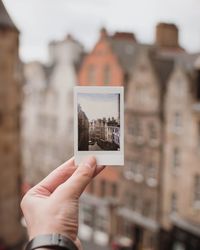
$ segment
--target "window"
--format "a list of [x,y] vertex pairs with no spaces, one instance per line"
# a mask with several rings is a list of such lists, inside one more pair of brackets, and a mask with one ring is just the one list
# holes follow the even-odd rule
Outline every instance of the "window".
[[156,140],[157,138],[157,133],[155,125],[151,123],[150,125],[149,123],[149,134],[150,140]]
[[111,69],[110,65],[105,65],[104,67],[103,76],[103,80],[105,85],[108,85],[111,81]]
[[147,217],[151,215],[152,213],[152,203],[149,199],[147,202],[146,200],[143,204],[143,211],[142,212],[145,217]]
[[88,75],[87,79],[88,77],[88,82],[91,84],[95,82],[95,66],[92,64],[91,63],[88,67]]
[[111,193],[112,197],[116,197],[117,195],[117,190],[118,192],[117,185],[116,183],[112,183],[111,186]]
[[176,129],[180,129],[182,126],[182,117],[181,113],[177,112],[174,114],[174,128]]
[[196,202],[200,202],[200,175],[196,175],[194,179],[194,201]]
[[99,209],[96,210],[95,219],[95,229],[102,232],[106,233],[108,230],[108,213],[106,209],[102,208],[101,209],[97,210]]
[[137,118],[134,122],[133,127],[133,134],[134,136],[138,136],[138,137],[142,136],[141,125],[139,120]]
[[133,235],[133,225],[130,221],[124,220],[123,220],[121,224],[122,230],[122,234],[127,237],[131,239],[132,239]]
[[124,194],[124,202],[125,200],[124,204],[125,203],[124,205],[128,207],[129,209],[136,210],[138,207],[138,200],[139,202],[137,195],[135,194],[133,194],[129,191],[131,190],[126,190],[126,192]]
[[141,163],[137,160],[128,160],[126,166],[127,166],[125,170],[125,173],[124,174],[127,179],[133,179],[137,182],[141,182],[143,179],[142,173],[143,167]]
[[156,169],[155,165],[151,162],[148,167],[148,177],[151,178],[156,178]]
[[125,192],[123,194],[123,205],[130,207],[128,206],[130,206],[131,196],[130,191],[129,190],[125,190]]
[[198,139],[198,147],[200,150],[200,121],[198,124],[198,133],[197,131],[198,135],[197,137]]
[[138,206],[138,199],[136,195],[134,194],[132,194],[130,198],[130,206],[132,210],[136,210]]
[[182,97],[184,94],[185,90],[185,86],[186,84],[184,83],[184,79],[182,79],[182,78],[180,75],[178,76],[174,79],[175,89],[176,87],[175,91],[176,91],[175,93],[176,97]]
[[133,161],[131,160],[127,160],[125,169],[124,170],[124,176],[128,179],[132,179],[133,177]]
[[200,70],[198,70],[197,77],[196,86],[196,90],[197,100],[200,101]]
[[89,186],[89,191],[92,195],[94,192],[94,181],[91,181],[90,185]]
[[180,150],[178,148],[174,148],[173,153],[173,165],[174,169],[177,169],[180,165]]
[[90,206],[85,204],[83,207],[83,222],[84,224],[89,226],[92,227],[93,227],[93,219],[94,221],[93,217],[94,213],[94,209]]
[[137,104],[141,105],[142,104],[144,103],[145,99],[145,90],[143,86],[137,86],[136,89],[136,93],[135,93]]
[[133,118],[133,119],[129,121],[128,126],[128,131],[130,136],[139,137],[143,136],[142,135],[141,125],[139,119],[137,118]]
[[148,186],[153,187],[157,186],[157,170],[156,166],[152,161],[147,167],[147,178],[146,182]]
[[100,196],[103,197],[105,196],[106,192],[106,181],[105,180],[101,180],[100,183]]
[[171,196],[171,212],[177,212],[177,196],[174,192]]

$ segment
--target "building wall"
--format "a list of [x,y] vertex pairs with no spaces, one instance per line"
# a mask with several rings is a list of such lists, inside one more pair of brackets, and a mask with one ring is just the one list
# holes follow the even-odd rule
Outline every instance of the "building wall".
[[[128,84],[125,115],[125,165],[123,170],[123,174],[121,192],[121,205],[131,214],[127,217],[126,212],[119,213],[120,217],[126,220],[134,229],[131,235],[133,239],[136,237],[136,228],[140,228],[143,236],[140,243],[144,247],[156,247],[155,239],[157,235],[156,229],[159,224],[159,190],[161,162],[161,138],[162,132],[161,109],[160,98],[161,94],[160,89],[160,83],[152,65],[153,65],[147,51],[141,50],[136,59],[131,79]],[[136,215],[141,218],[139,221],[134,219]],[[149,227],[144,221],[149,221]],[[127,236],[125,232],[120,232]]]
[[0,30],[0,104],[0,167],[1,171],[0,178],[1,187],[0,192],[0,238],[6,245],[11,246],[19,244],[22,240],[22,229],[20,223],[20,211],[19,207],[20,197],[21,163],[21,158],[20,154],[21,149],[20,140],[20,114],[22,95],[21,89],[22,87],[22,73],[20,70],[20,63],[18,55],[18,36],[19,36],[18,32],[14,29],[5,28],[1,27]]
[[[179,66],[177,66],[174,71],[171,77],[168,85],[168,89],[165,102],[165,134],[164,161],[163,182],[163,221],[164,227],[168,229],[173,226],[173,220],[169,217],[174,213],[177,217],[186,221],[192,225],[199,225],[200,221],[200,210],[199,205],[195,206],[194,198],[195,188],[195,175],[200,174],[199,163],[198,128],[199,119],[192,108],[195,102],[193,93],[192,92],[192,82],[183,69]],[[175,160],[175,149],[177,155]]]

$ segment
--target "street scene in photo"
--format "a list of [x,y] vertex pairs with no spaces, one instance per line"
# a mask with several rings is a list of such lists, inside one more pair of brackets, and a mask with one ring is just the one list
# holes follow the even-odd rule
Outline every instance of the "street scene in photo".
[[77,96],[78,127],[78,151],[120,151],[120,93],[78,93]]

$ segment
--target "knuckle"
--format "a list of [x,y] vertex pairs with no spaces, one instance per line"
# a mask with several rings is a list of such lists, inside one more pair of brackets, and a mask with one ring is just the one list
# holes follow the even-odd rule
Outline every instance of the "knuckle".
[[89,167],[85,167],[83,168],[79,171],[79,175],[88,179],[90,179],[92,177],[93,173]]

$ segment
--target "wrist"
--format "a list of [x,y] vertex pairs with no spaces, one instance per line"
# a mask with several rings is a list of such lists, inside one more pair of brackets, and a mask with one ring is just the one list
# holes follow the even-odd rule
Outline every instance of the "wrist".
[[29,241],[26,247],[26,250],[46,249],[67,250],[78,250],[78,248],[75,243],[74,241],[73,241],[69,238],[60,234],[55,234],[55,233],[53,234],[46,234],[38,235]]

